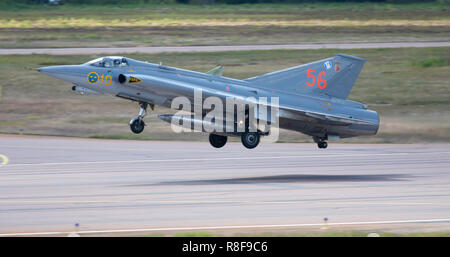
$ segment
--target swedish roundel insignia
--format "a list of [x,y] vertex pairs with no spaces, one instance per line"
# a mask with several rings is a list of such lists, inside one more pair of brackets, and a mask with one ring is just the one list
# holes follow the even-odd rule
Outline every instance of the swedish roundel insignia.
[[99,78],[99,77],[98,73],[94,72],[90,72],[87,76],[87,79],[89,83],[94,84],[98,82]]

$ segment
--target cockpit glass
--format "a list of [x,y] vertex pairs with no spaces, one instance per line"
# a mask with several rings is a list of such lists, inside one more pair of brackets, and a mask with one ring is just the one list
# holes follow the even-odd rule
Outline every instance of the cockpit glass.
[[108,67],[106,68],[112,67],[112,60],[109,58],[105,58],[104,57],[103,62],[104,67]]
[[105,68],[114,67],[124,67],[129,65],[126,59],[127,58],[119,57],[103,57],[90,61],[85,64],[98,67],[107,67]]
[[99,58],[98,58],[90,61],[84,64],[88,65],[100,67],[102,67],[101,65],[103,58],[103,57]]
[[126,58],[122,58],[120,66],[128,66],[128,62],[127,62]]

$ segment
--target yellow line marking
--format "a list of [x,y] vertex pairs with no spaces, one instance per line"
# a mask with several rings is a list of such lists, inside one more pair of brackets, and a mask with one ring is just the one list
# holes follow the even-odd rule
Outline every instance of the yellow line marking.
[[0,154],[0,159],[2,159],[1,165],[5,165],[9,163],[9,161],[8,157],[2,154]]

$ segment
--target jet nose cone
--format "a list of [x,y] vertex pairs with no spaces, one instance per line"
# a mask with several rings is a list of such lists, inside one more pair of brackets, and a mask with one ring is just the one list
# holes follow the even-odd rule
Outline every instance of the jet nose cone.
[[54,66],[42,67],[35,69],[38,71],[44,74],[64,81],[73,82],[83,73],[79,71],[79,66],[75,65],[61,65],[57,66]]
[[39,67],[41,68],[37,68],[36,70],[42,73],[48,74],[53,72],[51,71],[54,71],[54,68],[52,67]]

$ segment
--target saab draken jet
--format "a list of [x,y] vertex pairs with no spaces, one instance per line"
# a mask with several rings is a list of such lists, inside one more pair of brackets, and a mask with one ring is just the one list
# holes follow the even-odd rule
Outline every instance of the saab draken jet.
[[[73,84],[72,90],[85,94],[108,94],[137,102],[140,108],[137,116],[129,121],[132,133],[141,133],[146,125],[144,119],[149,105],[153,111],[155,105],[180,110],[187,110],[189,115],[161,114],[158,118],[173,124],[186,126],[209,133],[209,141],[213,147],[219,148],[225,145],[229,136],[240,137],[244,146],[251,149],[258,145],[261,137],[269,136],[273,127],[301,132],[312,137],[319,148],[327,148],[327,141],[365,135],[375,135],[379,127],[379,117],[377,112],[370,110],[364,104],[346,99],[366,61],[362,58],[343,54],[339,54],[333,57],[241,80],[221,76],[223,67],[219,66],[206,73],[203,73],[135,60],[125,57],[112,56],[99,58],[80,65],[63,65],[38,68],[39,72]],[[218,106],[216,101],[212,104],[203,104],[212,97],[223,102],[231,99],[244,104],[243,108],[234,107],[230,109]],[[224,115],[210,119],[205,119],[212,110]],[[255,124],[264,123],[264,129]],[[181,96],[183,101],[175,103]],[[243,115],[236,114],[243,109]],[[213,124],[213,129],[205,129]]]

